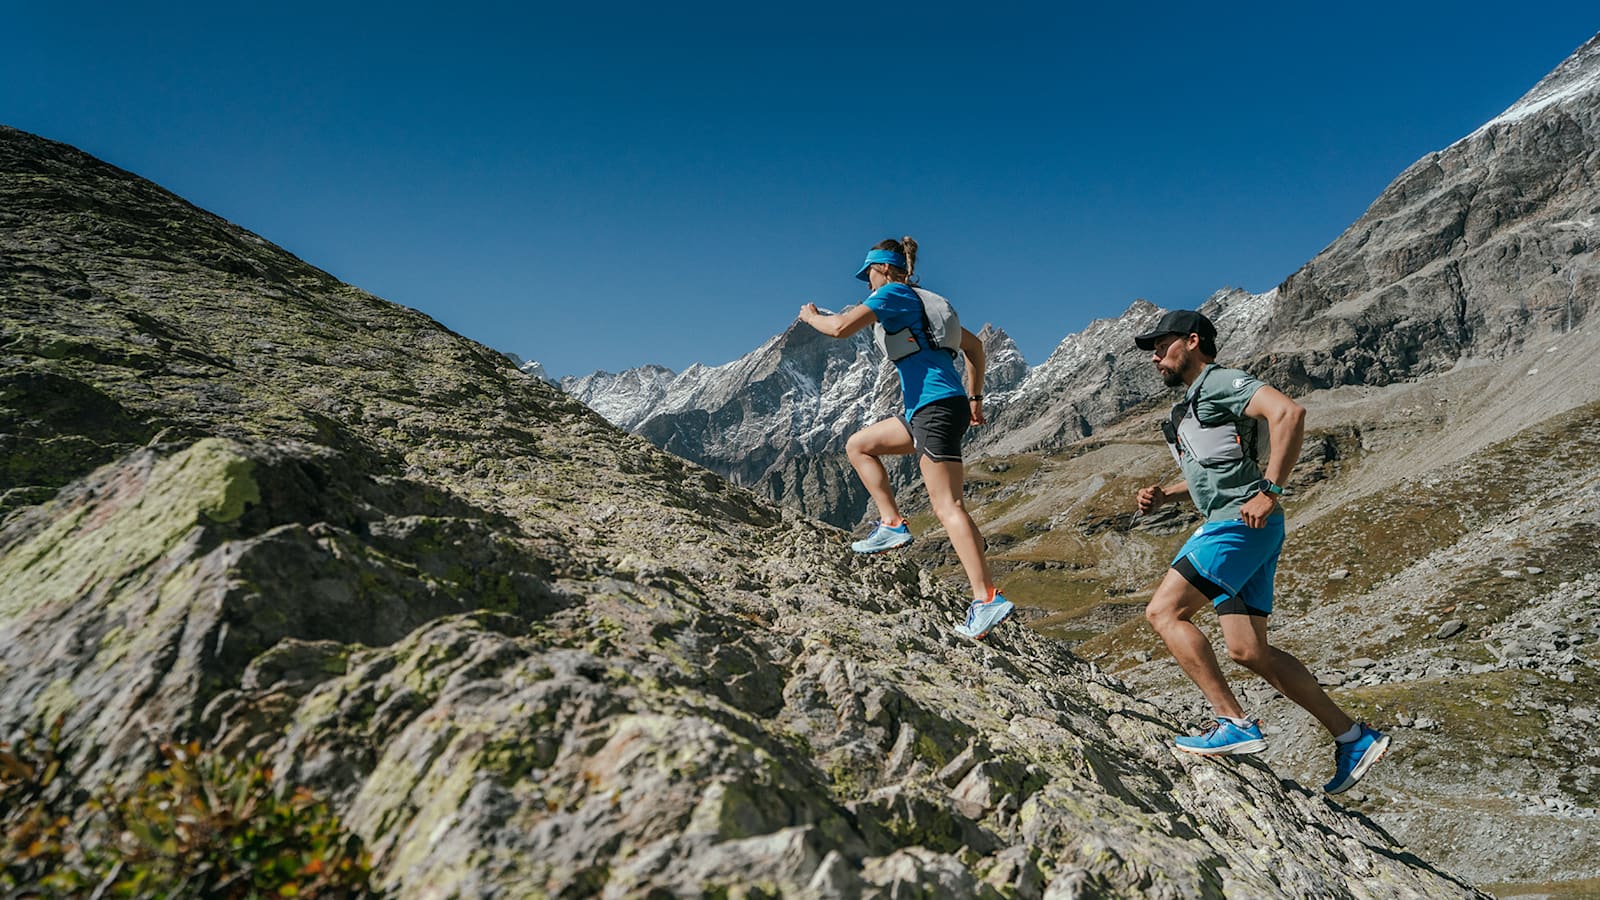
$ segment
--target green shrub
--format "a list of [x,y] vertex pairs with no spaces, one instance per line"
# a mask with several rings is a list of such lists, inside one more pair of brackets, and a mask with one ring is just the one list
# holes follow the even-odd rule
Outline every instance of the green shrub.
[[265,897],[342,898],[371,896],[369,859],[356,837],[345,833],[330,808],[303,787],[282,793],[262,759],[232,760],[202,750],[197,743],[160,746],[165,765],[128,788],[105,787],[92,796],[72,795],[62,782],[63,756],[59,723],[42,739],[28,735],[15,747],[0,744],[0,823],[6,840],[0,851],[0,887],[9,895],[50,897],[55,896],[252,898]]
[[0,849],[0,888],[6,889],[8,896],[27,886],[46,886],[63,872],[66,858],[75,845],[72,834],[72,818],[60,811],[68,806],[57,799],[61,791],[60,722],[47,733],[43,747],[35,735],[27,735],[16,748],[9,744],[0,744],[0,821],[4,842]]

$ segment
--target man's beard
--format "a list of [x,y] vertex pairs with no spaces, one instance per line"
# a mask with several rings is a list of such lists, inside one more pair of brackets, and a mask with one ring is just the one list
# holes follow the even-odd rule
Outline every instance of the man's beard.
[[1165,384],[1169,387],[1177,387],[1183,385],[1184,381],[1181,373],[1174,370],[1165,369],[1160,371],[1161,376]]

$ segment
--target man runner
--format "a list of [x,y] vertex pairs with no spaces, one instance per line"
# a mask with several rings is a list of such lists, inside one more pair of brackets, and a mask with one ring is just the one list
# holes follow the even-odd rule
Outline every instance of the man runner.
[[[1217,715],[1216,723],[1199,735],[1176,737],[1177,749],[1201,755],[1250,754],[1266,749],[1259,721],[1247,717],[1222,672],[1212,646],[1191,619],[1209,604],[1215,608],[1230,658],[1259,675],[1282,694],[1311,713],[1335,738],[1336,771],[1323,790],[1333,795],[1350,789],[1386,752],[1391,738],[1349,717],[1331,700],[1300,660],[1267,642],[1267,617],[1272,611],[1273,581],[1286,530],[1279,499],[1302,445],[1305,409],[1288,397],[1243,371],[1216,366],[1216,327],[1197,311],[1177,310],[1166,313],[1152,331],[1134,337],[1137,348],[1151,353],[1153,362],[1168,387],[1187,386],[1186,395],[1161,427],[1184,480],[1139,489],[1136,500],[1141,514],[1188,496],[1206,519],[1178,553],[1147,607],[1146,617],[1186,674],[1199,687]],[[1262,422],[1269,431],[1271,449],[1264,473],[1254,455],[1255,438]]]

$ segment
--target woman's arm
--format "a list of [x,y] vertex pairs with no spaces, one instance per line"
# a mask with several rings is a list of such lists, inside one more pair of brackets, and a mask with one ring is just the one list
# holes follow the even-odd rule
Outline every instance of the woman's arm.
[[961,338],[961,350],[966,362],[966,379],[972,425],[981,425],[986,423],[983,407],[983,393],[986,371],[986,356],[981,340],[963,327]]
[[862,304],[850,307],[840,313],[831,315],[821,313],[814,303],[807,303],[800,308],[799,316],[800,320],[810,325],[822,334],[837,338],[847,337],[876,322],[876,315],[868,306]]

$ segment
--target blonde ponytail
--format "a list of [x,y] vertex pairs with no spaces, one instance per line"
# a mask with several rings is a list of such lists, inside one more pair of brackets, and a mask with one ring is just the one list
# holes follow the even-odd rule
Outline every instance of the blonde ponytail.
[[918,245],[915,239],[910,236],[903,236],[901,242],[904,254],[907,260],[907,284],[916,284],[915,271],[915,265]]
[[879,263],[889,280],[910,284],[915,284],[914,271],[918,243],[908,235],[898,241],[892,238],[881,241],[871,249],[878,250],[887,250],[903,255],[906,259],[906,265],[904,269],[885,263]]

